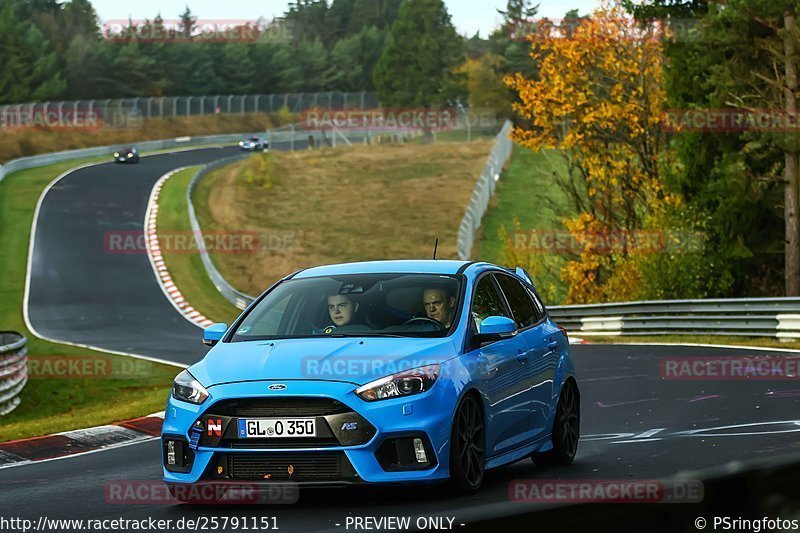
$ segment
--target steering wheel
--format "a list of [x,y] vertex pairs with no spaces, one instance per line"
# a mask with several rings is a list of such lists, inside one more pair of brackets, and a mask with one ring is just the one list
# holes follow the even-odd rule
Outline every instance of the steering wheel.
[[426,317],[413,317],[402,324],[405,325],[403,326],[412,324],[416,322],[429,323],[435,325],[441,332],[447,329],[443,324],[436,320]]

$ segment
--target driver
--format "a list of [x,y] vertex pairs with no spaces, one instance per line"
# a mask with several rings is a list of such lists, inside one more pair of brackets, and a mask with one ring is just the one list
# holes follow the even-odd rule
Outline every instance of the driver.
[[328,311],[332,324],[324,329],[327,334],[337,327],[345,326],[351,322],[355,314],[358,310],[359,304],[353,301],[349,296],[341,294],[328,295],[327,301]]
[[430,288],[423,291],[423,304],[428,318],[435,320],[442,324],[445,328],[450,328],[454,315],[456,299],[452,296],[448,296],[444,288]]

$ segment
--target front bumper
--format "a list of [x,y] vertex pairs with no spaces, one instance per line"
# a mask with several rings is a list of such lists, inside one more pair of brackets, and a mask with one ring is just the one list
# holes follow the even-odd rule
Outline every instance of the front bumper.
[[[312,381],[284,381],[288,386],[286,390],[272,391],[267,388],[274,380],[209,386],[210,397],[199,407],[170,397],[162,430],[163,465],[167,454],[166,441],[180,441],[181,452],[192,456],[183,472],[161,466],[167,483],[194,483],[207,480],[288,481],[313,484],[326,483],[386,483],[435,481],[449,478],[449,443],[457,396],[446,382],[438,382],[431,390],[415,396],[368,403],[355,395],[353,383]],[[315,416],[319,430],[317,439],[239,439],[236,434],[238,418],[254,418],[276,416],[271,411],[245,410],[247,405],[271,405],[288,400],[299,402],[304,399],[341,406],[338,412],[312,413],[310,405],[296,411],[286,410],[282,417]],[[397,457],[408,456],[408,444],[419,438],[425,446],[427,462],[420,465],[410,465]],[[247,416],[237,415],[236,409],[244,409]],[[213,419],[214,428],[207,428],[208,419]],[[190,446],[194,432],[195,444]]]

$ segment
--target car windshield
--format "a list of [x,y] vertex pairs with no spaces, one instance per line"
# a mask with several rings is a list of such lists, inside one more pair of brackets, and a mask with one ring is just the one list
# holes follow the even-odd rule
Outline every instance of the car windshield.
[[460,304],[460,277],[429,274],[362,274],[310,278],[285,281],[275,288],[251,310],[237,325],[232,342],[288,338],[360,336],[445,337],[457,319]]
[[259,138],[257,138],[253,137],[255,138],[250,138],[249,141],[254,142],[258,142],[259,140]]

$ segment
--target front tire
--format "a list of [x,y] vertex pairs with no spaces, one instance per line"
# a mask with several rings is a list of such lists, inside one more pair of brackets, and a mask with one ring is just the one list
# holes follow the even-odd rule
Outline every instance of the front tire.
[[573,380],[568,380],[563,387],[558,401],[552,435],[553,448],[548,452],[533,455],[532,459],[537,466],[560,465],[567,465],[573,462],[576,454],[580,435],[580,401],[578,389]]
[[451,440],[450,457],[450,465],[451,481],[459,493],[471,493],[477,491],[483,483],[485,471],[485,429],[483,417],[478,401],[474,396],[469,395],[464,397],[456,411]]

